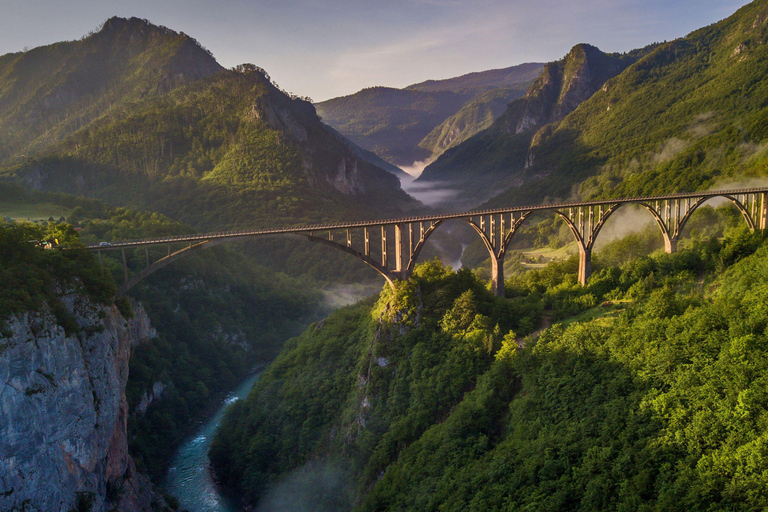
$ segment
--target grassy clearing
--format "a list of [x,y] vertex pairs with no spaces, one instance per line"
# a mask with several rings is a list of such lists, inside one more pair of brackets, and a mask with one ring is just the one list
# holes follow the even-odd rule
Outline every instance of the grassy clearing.
[[72,209],[63,206],[47,203],[30,204],[26,203],[12,203],[0,203],[0,217],[8,217],[14,220],[32,221],[41,220],[47,220],[51,217],[57,220],[62,216],[67,217],[71,214]]
[[616,300],[605,302],[602,304],[589,309],[579,314],[556,323],[566,326],[574,323],[591,321],[599,319],[606,325],[626,309],[634,301],[628,300]]

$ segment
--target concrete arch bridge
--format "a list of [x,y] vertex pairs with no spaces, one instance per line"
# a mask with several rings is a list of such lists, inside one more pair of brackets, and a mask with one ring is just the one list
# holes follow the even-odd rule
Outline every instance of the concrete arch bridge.
[[[623,206],[633,204],[641,206],[652,216],[661,231],[667,253],[674,253],[686,222],[697,208],[712,198],[721,197],[731,201],[739,211],[750,229],[766,229],[768,221],[768,188],[752,188],[592,201],[546,204],[379,220],[282,228],[217,232],[175,236],[89,245],[86,250],[98,252],[100,261],[102,251],[121,250],[124,269],[124,281],[116,294],[121,297],[133,286],[151,274],[191,252],[223,243],[250,238],[273,236],[296,236],[333,247],[356,257],[377,271],[392,285],[394,280],[409,277],[427,240],[445,221],[457,219],[468,223],[483,241],[491,260],[492,291],[499,296],[504,296],[503,263],[508,246],[518,230],[534,212],[549,212],[561,218],[569,227],[577,243],[580,255],[578,281],[585,285],[591,273],[591,254],[596,238],[611,215]],[[129,278],[125,249],[145,248],[146,267]],[[153,262],[149,256],[148,246],[167,246],[167,254]]]

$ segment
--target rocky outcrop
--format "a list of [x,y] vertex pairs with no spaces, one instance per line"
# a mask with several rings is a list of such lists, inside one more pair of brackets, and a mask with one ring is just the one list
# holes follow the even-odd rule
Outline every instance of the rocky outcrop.
[[638,58],[634,55],[618,54],[607,54],[588,44],[579,44],[572,48],[570,52],[561,60],[547,64],[541,74],[531,87],[525,98],[518,100],[520,104],[518,109],[511,109],[512,115],[506,120],[510,130],[519,133],[526,131],[535,131],[546,124],[560,121],[603,86],[607,80],[617,75]]
[[7,337],[0,337],[0,510],[49,511],[66,511],[89,505],[92,511],[120,510],[124,512],[152,510],[153,493],[149,481],[137,473],[127,450],[127,424],[128,408],[125,392],[131,347],[156,335],[143,309],[136,304],[133,318],[127,321],[115,307],[101,307],[78,295],[68,295],[62,301],[79,325],[77,333],[65,332],[48,309],[11,316],[5,322]]

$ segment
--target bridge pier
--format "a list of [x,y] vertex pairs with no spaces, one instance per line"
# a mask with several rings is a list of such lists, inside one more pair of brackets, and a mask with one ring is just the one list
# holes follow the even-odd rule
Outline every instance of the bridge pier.
[[665,237],[665,252],[668,254],[673,254],[676,252],[679,240],[675,238],[673,238]]
[[[289,228],[260,229],[167,237],[90,245],[87,249],[98,253],[100,266],[103,270],[102,250],[121,250],[124,283],[117,292],[119,297],[140,280],[189,252],[233,240],[263,236],[286,235],[299,236],[334,247],[358,258],[378,272],[391,284],[397,279],[406,279],[411,275],[420,252],[431,233],[444,222],[452,219],[466,221],[479,234],[491,256],[491,289],[496,296],[504,296],[504,255],[513,236],[530,214],[536,211],[547,211],[558,215],[571,230],[579,247],[578,282],[585,286],[591,275],[591,254],[596,238],[606,221],[615,210],[624,205],[636,204],[648,211],[655,220],[664,236],[666,253],[674,253],[686,223],[697,208],[712,198],[722,197],[731,201],[740,212],[751,230],[768,230],[768,188],[753,188],[606,200],[550,204],[382,220],[318,225]],[[130,277],[127,264],[130,255],[125,250],[132,250],[138,264],[141,259],[135,249],[144,248],[147,266]],[[167,245],[167,255],[151,264],[148,245]],[[174,253],[171,249],[171,243],[188,245]],[[373,246],[381,242],[381,252]]]
[[494,256],[495,257],[491,257],[491,290],[494,295],[498,297],[505,297],[504,278],[503,259],[500,259]]
[[578,273],[578,280],[581,285],[586,286],[588,278],[591,276],[592,267],[591,269],[591,248],[587,248],[580,246],[579,262]]

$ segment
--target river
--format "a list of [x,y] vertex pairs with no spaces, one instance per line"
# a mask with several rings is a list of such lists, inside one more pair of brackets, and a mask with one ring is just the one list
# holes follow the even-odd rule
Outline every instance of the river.
[[[208,450],[215,431],[221,421],[227,407],[234,402],[246,397],[258,379],[260,373],[254,373],[247,378],[234,390],[229,394],[213,417],[207,421],[188,439],[179,447],[171,462],[169,470],[161,486],[169,494],[178,498],[181,509],[191,512],[241,512],[241,507],[236,500],[223,495],[213,482],[208,466]],[[323,290],[323,300],[322,311],[326,314],[340,307],[355,303],[363,298],[379,292],[382,284],[378,283],[374,285],[368,284],[340,285],[329,287]]]
[[245,398],[258,379],[260,373],[254,373],[243,381],[236,389],[229,394],[220,408],[213,416],[198,429],[194,436],[185,441],[179,448],[171,462],[170,468],[162,485],[166,492],[178,498],[181,508],[194,512],[239,512],[241,508],[236,501],[221,494],[213,482],[208,467],[208,449],[215,431],[219,424],[228,406],[238,400]]

